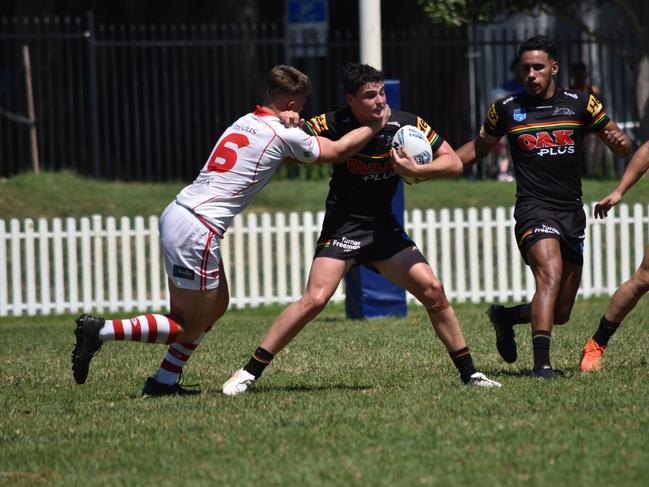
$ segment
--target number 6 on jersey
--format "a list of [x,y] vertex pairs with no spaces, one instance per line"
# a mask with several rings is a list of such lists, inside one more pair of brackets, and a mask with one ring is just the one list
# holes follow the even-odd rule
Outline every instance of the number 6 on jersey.
[[207,168],[209,171],[224,172],[230,171],[236,162],[238,155],[237,150],[250,144],[248,137],[246,135],[238,133],[231,133],[224,138],[215,148],[209,158]]

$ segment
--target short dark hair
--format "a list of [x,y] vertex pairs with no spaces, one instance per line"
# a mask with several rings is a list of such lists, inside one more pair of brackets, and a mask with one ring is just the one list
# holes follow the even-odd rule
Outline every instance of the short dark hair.
[[355,95],[362,86],[368,83],[380,83],[384,82],[384,77],[383,72],[372,67],[366,64],[354,63],[348,63],[343,68],[343,86],[345,94]]
[[266,79],[266,90],[269,97],[274,99],[283,96],[307,96],[311,94],[312,86],[308,76],[292,66],[286,65],[277,65],[271,69]]
[[520,44],[518,52],[519,58],[524,52],[536,50],[543,51],[547,53],[549,58],[556,60],[557,58],[557,50],[556,46],[547,36],[543,35],[536,35],[526,40]]

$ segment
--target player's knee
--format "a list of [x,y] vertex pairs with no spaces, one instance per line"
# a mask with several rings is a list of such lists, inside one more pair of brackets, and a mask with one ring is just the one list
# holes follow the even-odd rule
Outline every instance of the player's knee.
[[639,291],[646,294],[649,290],[649,268],[642,267],[634,274],[633,278]]
[[561,284],[561,269],[557,266],[547,266],[536,270],[535,275],[536,282],[537,284],[537,288],[540,287],[551,290],[558,290]]
[[420,300],[427,309],[434,312],[442,311],[450,306],[447,299],[442,283],[437,279],[432,279],[428,284],[421,295]]
[[303,305],[311,312],[318,312],[318,313],[324,309],[329,300],[329,296],[325,295],[321,293],[308,293],[303,296],[301,300]]

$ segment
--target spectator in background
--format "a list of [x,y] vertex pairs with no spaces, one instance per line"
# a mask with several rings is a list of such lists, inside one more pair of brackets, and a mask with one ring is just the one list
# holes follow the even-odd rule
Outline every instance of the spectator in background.
[[[579,166],[582,177],[592,178],[597,177],[601,178],[605,176],[604,158],[605,156],[605,148],[604,144],[594,132],[584,137],[584,149],[582,153]],[[570,88],[596,97],[603,103],[601,95],[601,91],[599,87],[589,83],[589,77],[588,70],[585,63],[580,61],[571,65],[571,83]]]
[[[513,167],[507,139],[503,137],[494,147],[491,153],[497,172],[496,177],[498,181],[507,182],[512,182],[514,179],[512,172]],[[495,90],[492,92],[491,100],[492,102],[500,98],[503,98],[509,95],[522,92],[524,88],[520,68],[520,62],[517,56],[510,62],[510,69],[511,77],[503,83]]]

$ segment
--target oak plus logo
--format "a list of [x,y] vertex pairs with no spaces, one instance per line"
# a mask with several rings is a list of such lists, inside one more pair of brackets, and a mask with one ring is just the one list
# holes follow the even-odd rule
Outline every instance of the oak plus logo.
[[378,181],[388,179],[394,175],[394,169],[391,162],[389,160],[382,159],[371,162],[366,162],[356,158],[349,158],[346,164],[347,168],[350,173],[361,177],[365,181]]
[[568,154],[574,154],[575,150],[575,144],[572,138],[573,130],[561,129],[563,130],[545,131],[540,131],[533,134],[526,133],[522,134],[518,137],[518,143],[521,148],[527,151],[536,151],[537,155],[542,156],[554,156]]

